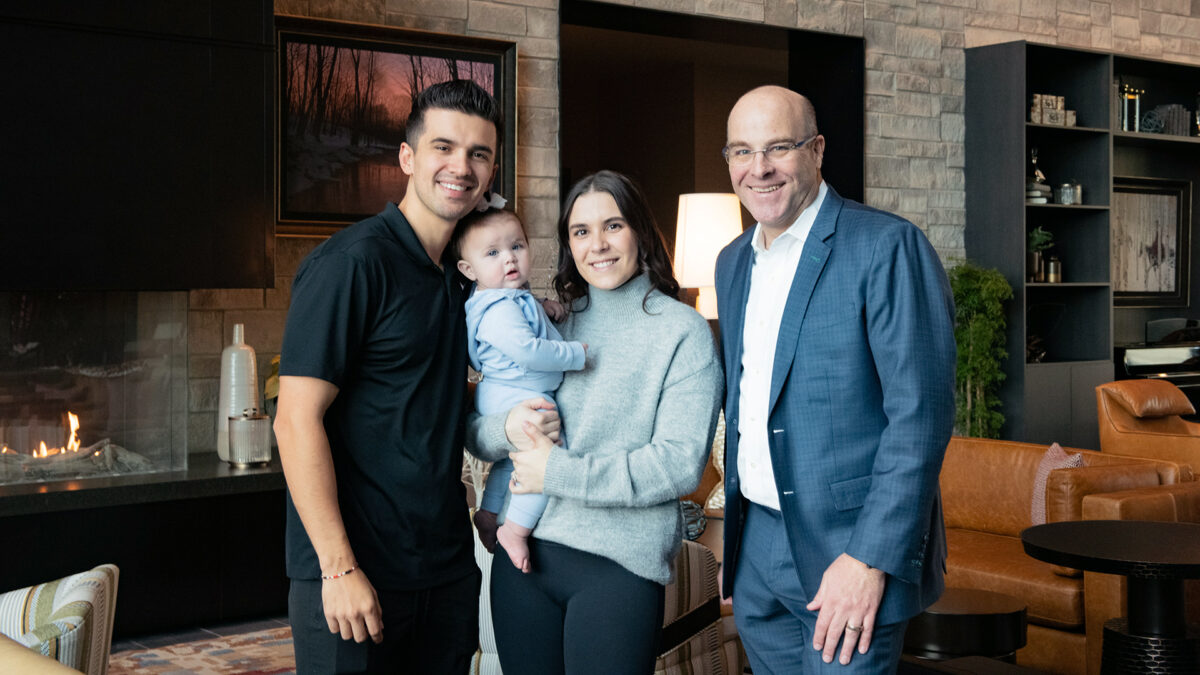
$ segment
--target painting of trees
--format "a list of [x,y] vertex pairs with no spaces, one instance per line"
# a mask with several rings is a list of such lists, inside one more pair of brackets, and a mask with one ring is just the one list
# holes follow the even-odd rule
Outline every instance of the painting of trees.
[[[493,90],[494,70],[492,64],[407,54],[397,55],[368,50],[310,43],[302,44],[293,43],[287,46],[289,64],[284,93],[289,109],[289,133],[302,138],[310,138],[344,129],[354,145],[365,145],[380,140],[396,142],[418,93],[432,84],[459,78],[472,79],[489,91]],[[407,102],[402,106],[387,98],[401,95]]]
[[418,94],[428,86],[453,79],[471,79],[496,96],[497,60],[468,58],[405,47],[338,39],[285,39],[280,41],[285,60],[280,83],[280,102],[285,108],[281,131],[284,136],[282,164],[283,211],[320,219],[325,212],[355,219],[378,211],[388,201],[399,201],[407,181],[396,160],[396,152],[405,138],[407,119]]

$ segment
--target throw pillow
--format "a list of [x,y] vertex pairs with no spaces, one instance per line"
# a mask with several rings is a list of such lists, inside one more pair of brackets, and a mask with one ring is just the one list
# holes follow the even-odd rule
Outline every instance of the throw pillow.
[[703,507],[691,500],[680,500],[681,511],[684,523],[684,536],[689,540],[696,540],[701,536],[706,528],[707,522]]
[[1034,478],[1031,505],[1031,525],[1037,525],[1046,523],[1046,485],[1048,477],[1051,471],[1062,468],[1075,468],[1083,466],[1083,457],[1081,453],[1069,454],[1056,442],[1051,445],[1042,457]]

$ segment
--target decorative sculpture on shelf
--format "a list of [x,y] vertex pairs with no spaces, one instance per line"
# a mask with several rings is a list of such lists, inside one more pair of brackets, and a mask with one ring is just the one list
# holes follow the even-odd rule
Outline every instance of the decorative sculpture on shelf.
[[1038,150],[1036,146],[1030,148],[1030,174],[1026,177],[1025,190],[1026,204],[1045,204],[1049,202],[1051,197],[1051,187],[1047,184],[1046,177],[1038,167]]
[[1030,175],[1033,181],[1039,183],[1046,183],[1046,176],[1038,167],[1038,149],[1035,145],[1030,148],[1030,157],[1031,171]]

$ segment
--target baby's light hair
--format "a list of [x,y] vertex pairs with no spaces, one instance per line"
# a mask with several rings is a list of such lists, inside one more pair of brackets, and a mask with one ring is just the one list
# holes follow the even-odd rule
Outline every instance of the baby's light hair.
[[461,244],[469,232],[484,225],[498,216],[507,216],[516,221],[521,228],[522,234],[528,237],[523,223],[514,212],[504,209],[490,207],[483,211],[473,210],[458,221],[447,248],[449,259],[455,262],[462,259]]

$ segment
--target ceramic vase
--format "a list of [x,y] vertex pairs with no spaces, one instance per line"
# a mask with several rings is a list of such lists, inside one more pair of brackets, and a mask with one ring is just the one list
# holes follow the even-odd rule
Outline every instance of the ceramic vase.
[[260,409],[258,392],[256,358],[255,350],[244,342],[244,325],[239,323],[234,325],[232,343],[222,351],[217,418],[217,449],[219,458],[223,461],[229,462],[229,417],[241,417],[246,409]]

